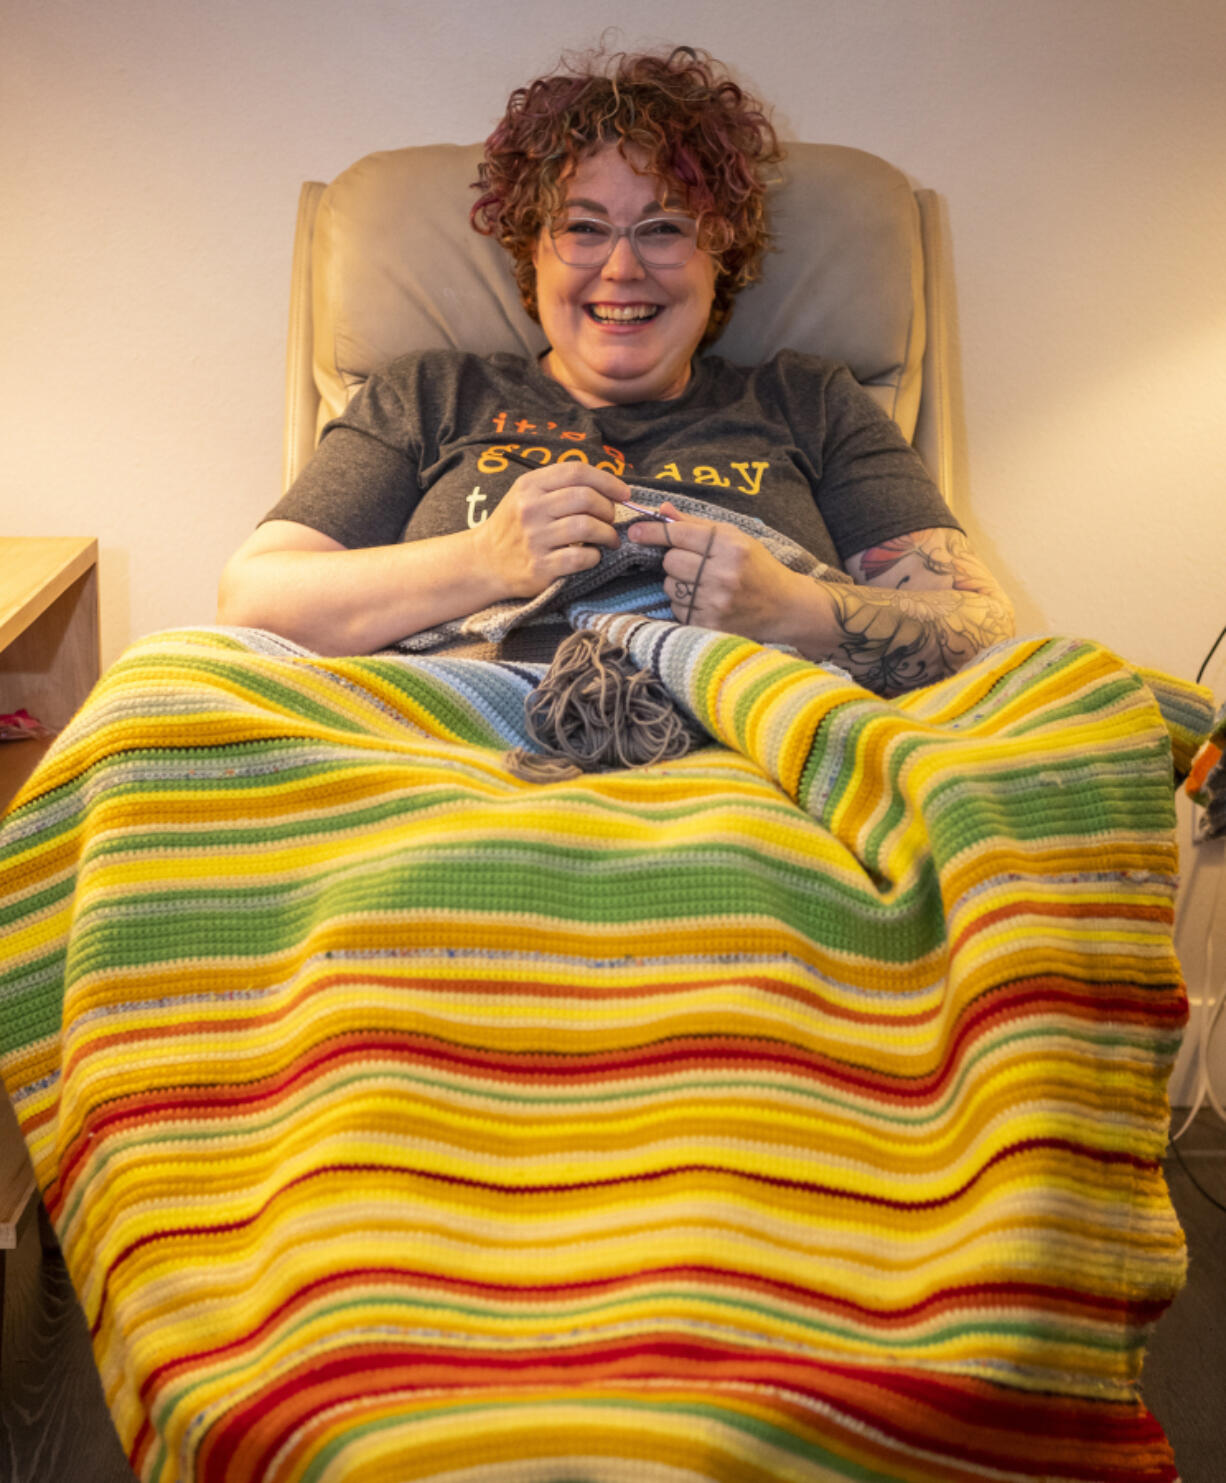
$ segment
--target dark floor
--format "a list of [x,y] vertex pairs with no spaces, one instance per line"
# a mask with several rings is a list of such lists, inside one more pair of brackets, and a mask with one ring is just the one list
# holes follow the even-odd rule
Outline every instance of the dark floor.
[[38,1219],[28,1220],[16,1250],[6,1253],[3,1331],[0,1340],[0,1483],[135,1483],[109,1418],[92,1356],[86,1323],[57,1248],[42,1251]]
[[[16,1251],[8,1254],[0,1371],[0,1483],[134,1483],[104,1406],[83,1317],[57,1252],[41,1251],[37,1223],[31,1220]],[[1226,1124],[1203,1114],[1179,1144],[1186,1168],[1172,1156],[1166,1164],[1172,1196],[1189,1241],[1188,1285],[1157,1328],[1143,1374],[1145,1397],[1172,1440],[1183,1483],[1223,1483],[1226,1467],[1226,1210],[1216,1208],[1196,1187],[1197,1183],[1226,1207]]]
[[1149,1346],[1143,1377],[1143,1395],[1172,1442],[1183,1483],[1221,1483],[1226,1477],[1226,1209],[1217,1208],[1207,1195],[1226,1207],[1226,1126],[1211,1113],[1202,1113],[1178,1144],[1183,1163],[1168,1154],[1166,1169],[1172,1199],[1187,1237],[1189,1264],[1187,1284],[1157,1327]]

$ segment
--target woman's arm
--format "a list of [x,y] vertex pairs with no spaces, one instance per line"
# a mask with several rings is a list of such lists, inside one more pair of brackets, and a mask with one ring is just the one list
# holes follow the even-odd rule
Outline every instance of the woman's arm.
[[473,528],[418,541],[351,549],[313,527],[290,520],[270,520],[256,529],[228,562],[220,583],[218,621],[227,625],[268,629],[323,655],[367,654],[434,625],[471,614],[502,598],[535,596],[559,576],[597,564],[601,546],[616,546],[619,540],[612,523],[616,503],[629,495],[627,487],[606,470],[569,462],[530,471],[517,479],[487,520]]
[[932,528],[909,533],[850,557],[846,566],[856,585],[827,584],[832,627],[819,641],[820,648],[833,640],[834,647],[828,656],[872,690],[890,695],[931,683],[957,671],[981,652],[1015,633],[1012,604],[993,575],[973,551],[965,534],[952,528]]
[[486,605],[484,576],[466,556],[473,532],[467,531],[424,541],[350,550],[312,527],[287,520],[270,520],[255,530],[224,567],[219,590],[218,621],[226,625],[267,629],[325,655],[364,654],[386,647],[401,638]]
[[833,661],[877,693],[893,694],[931,683],[956,671],[987,647],[1014,634],[1012,606],[1000,586],[960,531],[940,527],[914,531],[855,555],[847,563],[853,584],[818,582],[783,566],[758,542],[731,525],[683,517],[668,525],[633,525],[631,539],[674,548],[665,557],[666,591],[678,618],[768,642],[789,644],[814,661]]

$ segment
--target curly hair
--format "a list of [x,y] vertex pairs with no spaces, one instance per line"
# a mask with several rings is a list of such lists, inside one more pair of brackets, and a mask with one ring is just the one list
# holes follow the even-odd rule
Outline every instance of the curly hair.
[[704,343],[714,339],[730,316],[735,295],[758,276],[769,238],[765,213],[766,168],[783,158],[777,137],[761,105],[731,80],[722,64],[692,47],[678,47],[667,55],[615,53],[606,60],[600,52],[564,62],[557,71],[512,92],[503,118],[488,139],[475,188],[483,193],[470,211],[475,230],[495,237],[512,254],[519,291],[528,314],[538,319],[533,251],[541,229],[564,213],[565,181],[580,160],[609,143],[643,161],[644,172],[675,194],[699,223],[699,243],[717,262],[715,294]]

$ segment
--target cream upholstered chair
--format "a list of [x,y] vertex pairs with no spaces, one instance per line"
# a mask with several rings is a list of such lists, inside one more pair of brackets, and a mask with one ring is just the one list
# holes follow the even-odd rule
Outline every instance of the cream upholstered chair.
[[[358,161],[327,186],[311,181],[302,186],[294,250],[288,356],[284,478],[288,485],[311,454],[320,430],[375,368],[407,351],[437,347],[534,355],[544,348],[543,335],[522,309],[506,251],[468,225],[481,146],[430,145],[374,153]],[[785,346],[845,362],[911,438],[949,502],[953,504],[944,281],[935,193],[913,189],[901,171],[871,154],[841,146],[790,143],[770,203],[775,246],[766,259],[762,280],[739,295],[730,323],[713,348],[733,362],[756,364]]]

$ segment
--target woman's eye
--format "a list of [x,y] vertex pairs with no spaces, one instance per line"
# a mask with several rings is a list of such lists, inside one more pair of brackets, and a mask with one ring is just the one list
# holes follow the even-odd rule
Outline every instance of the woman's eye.
[[642,234],[651,237],[658,237],[681,236],[686,234],[685,228],[677,222],[666,220],[654,220],[643,225]]
[[609,230],[600,223],[584,220],[566,222],[563,231],[566,236],[582,236],[607,237]]

